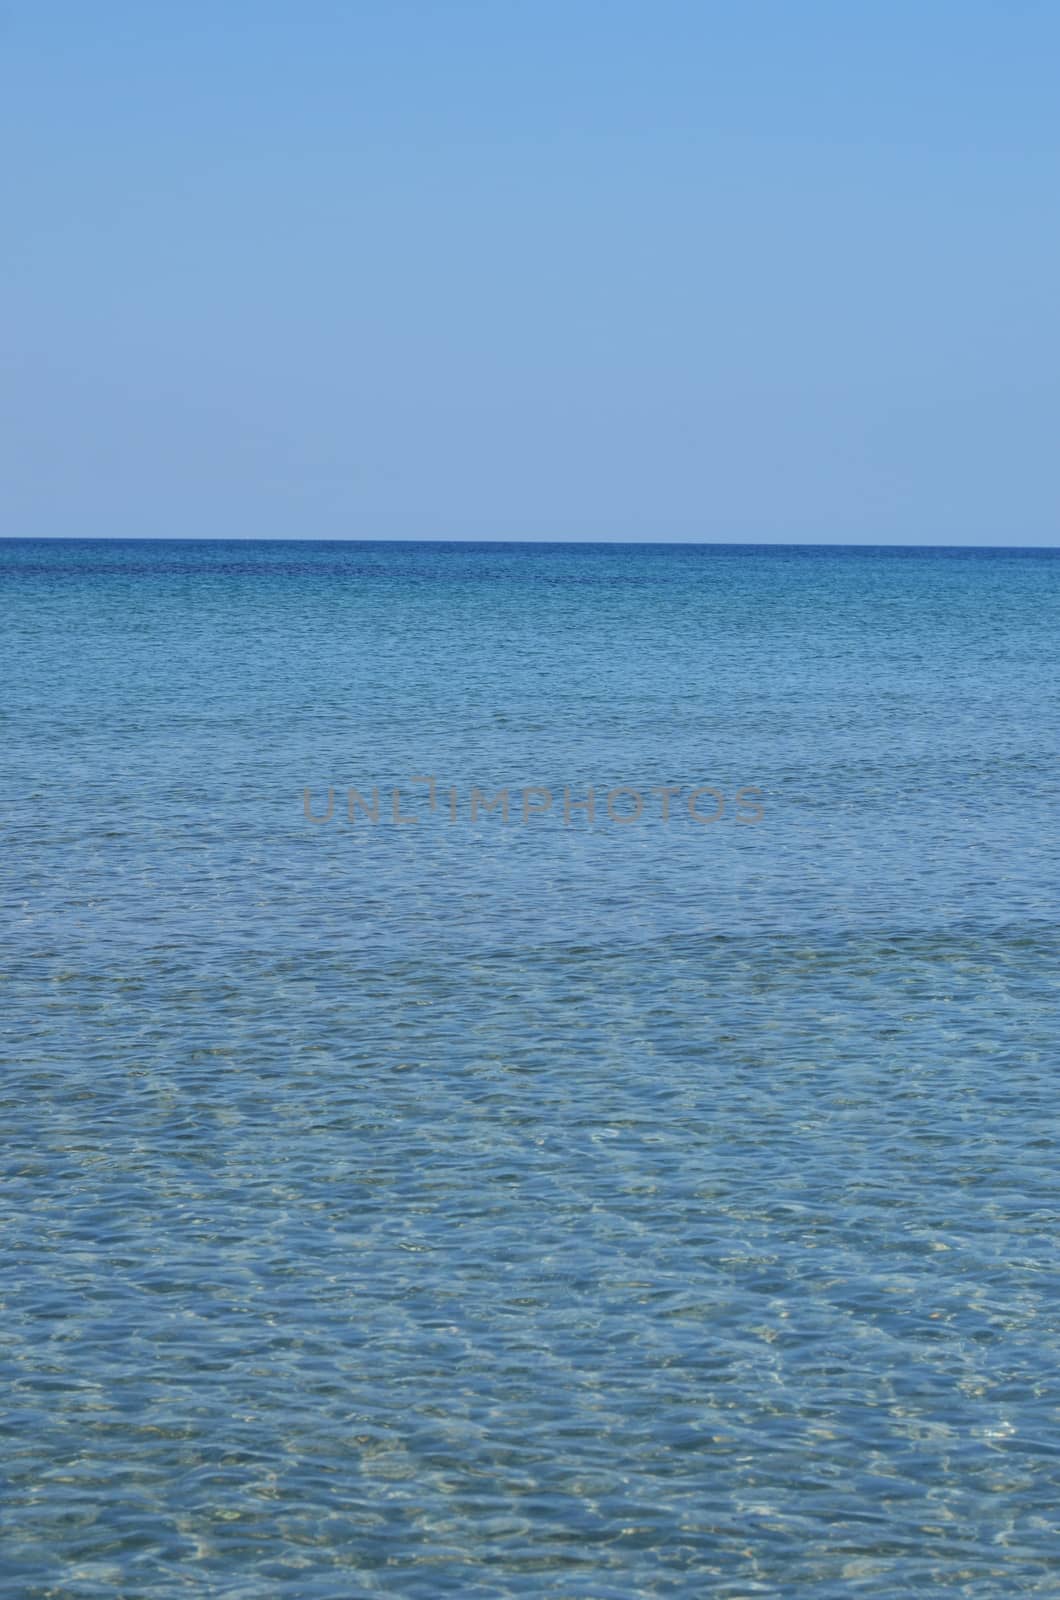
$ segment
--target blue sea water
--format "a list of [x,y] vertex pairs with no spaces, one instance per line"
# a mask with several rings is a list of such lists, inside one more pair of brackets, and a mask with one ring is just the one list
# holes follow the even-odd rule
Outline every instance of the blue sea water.
[[[1055,1596],[1060,1590],[1060,1356],[1057,1113],[1060,1030],[1060,551],[11,540],[0,544],[3,948],[0,952],[0,1316],[2,1593],[22,1597],[472,1597]],[[378,823],[347,803],[349,788],[380,799]],[[472,787],[511,805],[470,816]],[[553,796],[523,820],[524,787]]]

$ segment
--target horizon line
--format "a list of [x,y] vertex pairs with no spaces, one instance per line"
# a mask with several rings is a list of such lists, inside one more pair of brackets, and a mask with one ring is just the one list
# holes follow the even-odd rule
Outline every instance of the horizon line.
[[742,540],[706,539],[650,539],[524,538],[511,537],[487,538],[445,537],[410,538],[358,536],[303,537],[286,535],[130,535],[0,534],[0,543],[225,544],[451,546],[486,547],[509,546],[698,549],[714,548],[735,549],[967,550],[1060,552],[1060,544],[1005,544],[953,542],[867,541],[776,539]]

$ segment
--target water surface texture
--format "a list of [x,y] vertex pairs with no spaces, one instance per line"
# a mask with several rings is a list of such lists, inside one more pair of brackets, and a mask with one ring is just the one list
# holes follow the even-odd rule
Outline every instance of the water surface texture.
[[[3,881],[0,1325],[2,1592],[21,1597],[496,1597],[1055,1596],[1060,1589],[1060,1362],[1057,1115],[1060,863],[1060,556],[1042,552],[548,546],[8,541],[0,545]],[[605,795],[620,786],[643,797],[639,820],[612,819]],[[686,798],[698,786],[721,792],[718,821],[693,820]],[[379,822],[346,811],[349,787],[381,791]],[[523,786],[550,790],[552,808],[521,818]],[[472,785],[511,806],[469,816]],[[597,814],[561,809],[593,788]],[[758,789],[760,818],[734,796]]]

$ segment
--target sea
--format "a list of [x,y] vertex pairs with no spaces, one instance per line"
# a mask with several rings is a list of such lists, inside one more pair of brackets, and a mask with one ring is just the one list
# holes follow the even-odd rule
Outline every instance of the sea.
[[19,1599],[577,1600],[1060,1594],[1060,552],[1041,549],[8,539],[0,547],[0,1593]]

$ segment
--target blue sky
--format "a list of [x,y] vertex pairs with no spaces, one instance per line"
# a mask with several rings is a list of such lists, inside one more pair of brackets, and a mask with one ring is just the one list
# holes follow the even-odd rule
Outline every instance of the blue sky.
[[1060,543],[1057,448],[1060,418],[1060,5],[978,0],[785,0],[563,0],[391,3],[10,0],[0,8],[0,127],[4,143],[3,360],[0,369],[0,533],[7,535],[718,540],[1027,544]]

